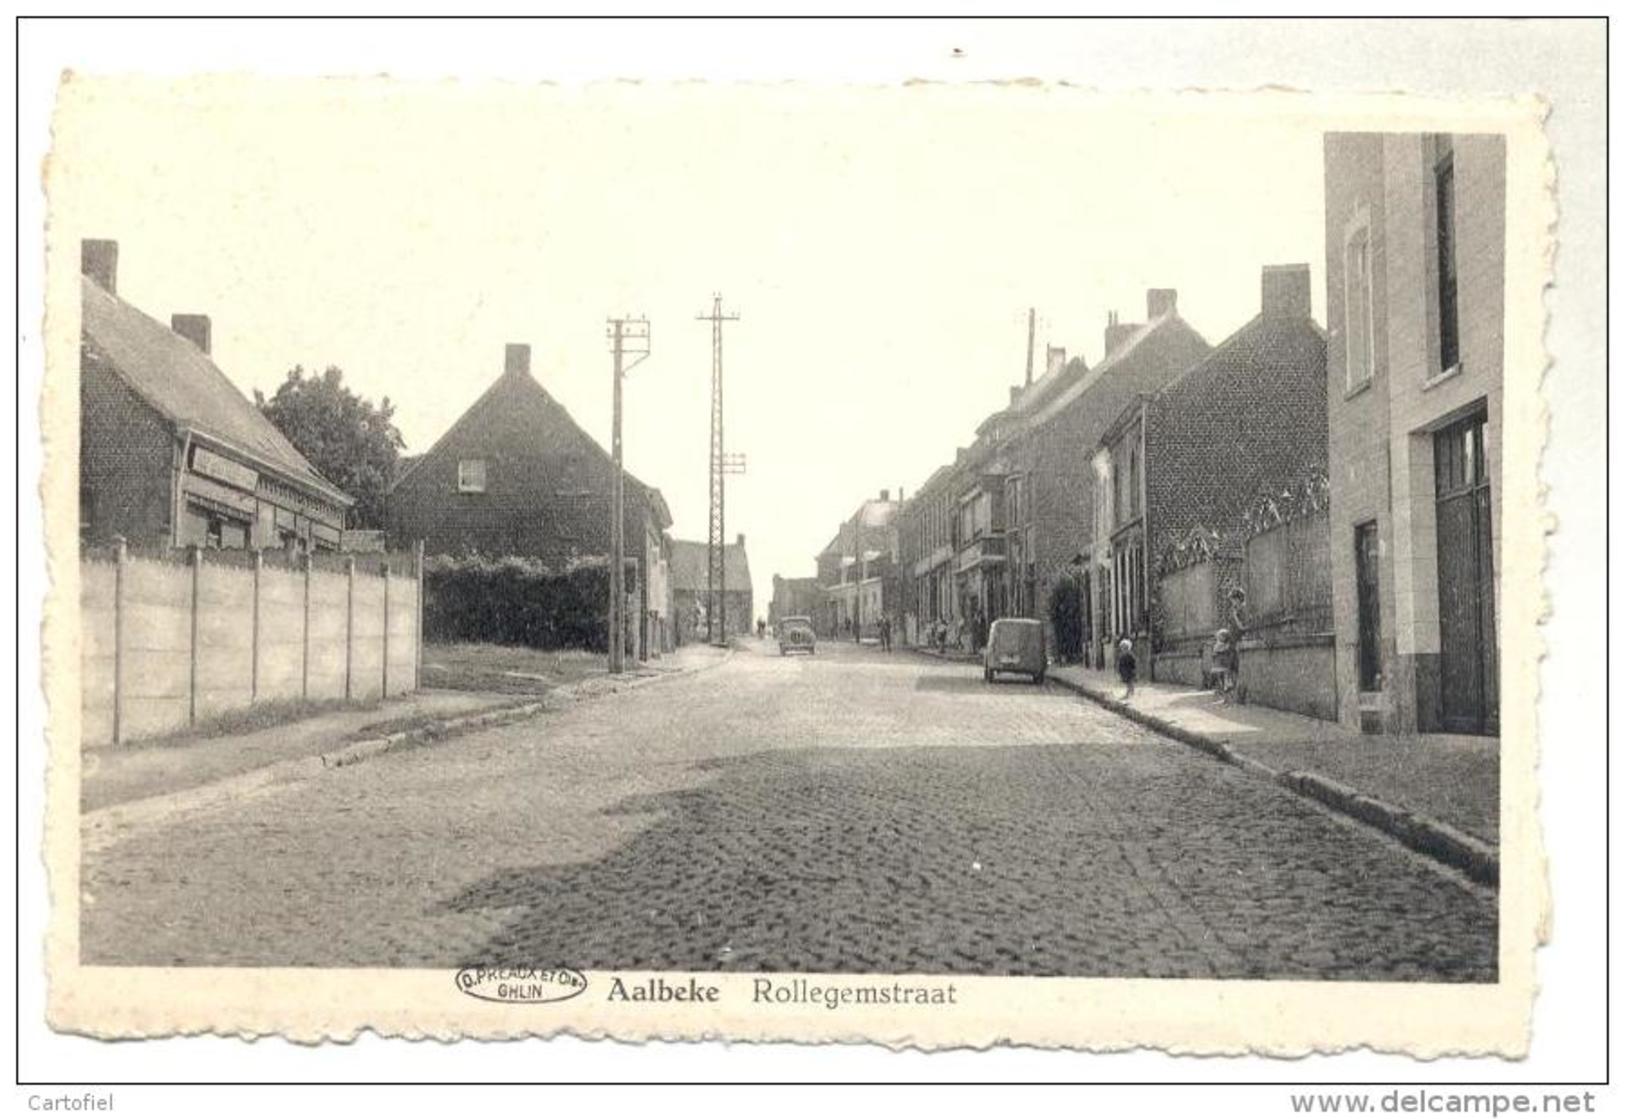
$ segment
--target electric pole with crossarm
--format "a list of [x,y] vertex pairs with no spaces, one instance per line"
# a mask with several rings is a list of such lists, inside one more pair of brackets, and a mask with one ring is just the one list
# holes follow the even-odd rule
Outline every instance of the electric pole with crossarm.
[[[608,624],[609,651],[608,670],[614,675],[624,670],[626,632],[624,475],[622,443],[622,384],[625,373],[646,358],[650,351],[649,325],[646,318],[620,317],[607,320],[613,358],[613,396],[612,451],[614,466],[612,493],[611,555]],[[626,357],[634,358],[629,366]]]
[[711,322],[713,333],[713,354],[710,447],[710,499],[707,582],[707,638],[711,644],[726,644],[726,573],[725,556],[724,477],[728,474],[742,474],[745,470],[744,455],[728,455],[724,449],[723,400],[723,323],[740,319],[738,313],[723,313],[721,294],[714,294],[710,314],[696,316],[697,320]]

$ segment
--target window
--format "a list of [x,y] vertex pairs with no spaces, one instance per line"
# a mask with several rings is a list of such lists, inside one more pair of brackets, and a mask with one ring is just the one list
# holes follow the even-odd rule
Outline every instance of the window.
[[465,459],[458,462],[457,492],[466,493],[485,493],[487,484],[486,459]]
[[208,549],[242,549],[248,547],[249,539],[248,523],[224,515],[219,511],[188,501],[186,511],[187,529],[182,544],[196,544]]
[[1372,282],[1369,228],[1363,225],[1350,233],[1345,245],[1345,287],[1344,316],[1346,363],[1346,387],[1350,390],[1360,387],[1372,378],[1374,364],[1373,341]]
[[1137,447],[1130,446],[1129,455],[1129,472],[1128,482],[1129,490],[1128,497],[1129,515],[1131,519],[1139,515],[1140,495],[1140,467]]
[[1441,138],[1439,145],[1441,153],[1434,167],[1435,241],[1437,255],[1439,372],[1447,372],[1455,368],[1460,362],[1456,258],[1454,228],[1455,202],[1453,155],[1447,138]]
[[89,541],[91,537],[95,520],[95,494],[93,488],[86,486],[81,486],[79,492],[79,524],[80,540],[82,544]]

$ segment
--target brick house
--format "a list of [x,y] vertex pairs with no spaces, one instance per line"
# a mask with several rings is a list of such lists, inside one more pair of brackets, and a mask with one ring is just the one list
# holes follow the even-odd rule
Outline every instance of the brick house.
[[902,630],[899,640],[907,644],[931,644],[939,627],[948,628],[957,617],[958,606],[953,592],[954,522],[956,483],[953,465],[940,466],[899,510],[896,519],[899,551],[898,568]]
[[1502,404],[1506,154],[1504,138],[1493,135],[1328,133],[1324,140],[1327,294],[1330,523],[1340,722],[1372,731],[1498,732],[1501,408]]
[[[1149,289],[1146,323],[1122,323],[1114,312],[1105,329],[1105,355],[1093,369],[1064,363],[1050,388],[1037,381],[1011,408],[1008,441],[1002,452],[1007,491],[1005,531],[1017,560],[1007,577],[1011,596],[1024,613],[1048,620],[1050,593],[1065,577],[1078,580],[1083,607],[1083,632],[1077,636],[1084,651],[1096,649],[1103,602],[1096,589],[1107,568],[1104,556],[1110,542],[1096,534],[1094,520],[1096,479],[1091,457],[1106,430],[1136,397],[1156,392],[1208,354],[1210,346],[1178,313],[1174,289]],[[1052,648],[1062,647],[1051,632]]]
[[1010,388],[1010,404],[978,425],[975,441],[932,475],[899,517],[901,596],[909,611],[904,630],[911,640],[927,643],[936,624],[947,630],[949,644],[973,645],[974,620],[1010,615],[1038,617],[1048,622],[1050,593],[1065,577],[1078,579],[1086,605],[1090,597],[1094,528],[1094,480],[1089,456],[1107,427],[1137,395],[1156,391],[1207,354],[1209,346],[1178,314],[1176,291],[1152,288],[1147,294],[1147,323],[1124,323],[1114,313],[1107,316],[1104,359],[1093,368],[1058,347],[1049,347],[1045,373],[1030,384]]
[[[1326,717],[1331,714],[1333,686],[1324,516],[1305,518],[1289,531],[1282,523],[1280,494],[1325,491],[1312,480],[1322,478],[1327,450],[1324,334],[1312,318],[1309,266],[1291,265],[1263,269],[1260,314],[1158,392],[1138,395],[1102,434],[1093,455],[1097,656],[1104,660],[1117,639],[1132,638],[1153,679],[1202,684],[1215,631],[1245,618],[1249,642],[1243,648],[1243,674],[1252,698]],[[1278,515],[1262,521],[1253,508],[1264,500]],[[1236,589],[1244,591],[1249,608],[1231,607]],[[1290,538],[1291,554],[1280,552]]]
[[891,499],[890,490],[881,490],[878,498],[865,500],[839,528],[835,537],[818,557],[820,582],[827,605],[828,636],[878,639],[881,616],[886,616],[901,630],[901,586],[896,518],[903,501]]
[[339,550],[352,498],[326,480],[211,360],[211,321],[203,315],[175,315],[167,328],[117,296],[118,245],[111,240],[86,240],[81,249],[80,463],[80,543],[104,544],[119,535],[137,547],[282,548],[300,552]]
[[[606,557],[610,550],[614,460],[531,375],[529,345],[508,344],[503,374],[462,414],[427,452],[410,460],[393,482],[388,499],[388,536],[399,547],[421,539],[428,554],[525,555],[558,567],[587,557]],[[624,483],[624,541],[630,569],[627,617],[636,654],[644,659],[671,644],[674,629],[661,578],[665,556],[663,533],[672,520],[660,491],[627,474]]]
[[[678,645],[708,640],[709,566],[710,548],[706,542],[670,540],[670,579],[674,631]],[[725,545],[723,582],[725,634],[729,636],[746,635],[752,631],[755,618],[752,585],[744,534],[738,534],[735,543]]]
[[776,628],[782,619],[792,617],[803,617],[815,619],[823,598],[817,577],[786,577],[775,574],[773,578],[773,596],[768,609],[767,624]]

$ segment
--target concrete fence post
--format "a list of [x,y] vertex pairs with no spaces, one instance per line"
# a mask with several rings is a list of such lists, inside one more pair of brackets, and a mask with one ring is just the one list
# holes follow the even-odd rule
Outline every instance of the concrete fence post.
[[123,536],[116,536],[114,540],[115,559],[114,614],[113,717],[112,740],[115,745],[122,743],[125,728],[124,707],[125,676],[124,667],[125,652],[126,584],[126,569],[128,558],[127,542]]
[[352,698],[352,665],[355,573],[355,561],[353,556],[346,556],[347,593],[345,641],[345,685],[344,696],[347,701]]
[[388,699],[389,665],[390,595],[390,562],[386,559],[382,565],[382,578],[383,618],[381,668],[381,698]]
[[251,661],[250,704],[258,701],[258,681],[260,657],[261,605],[260,599],[263,556],[261,549],[257,548],[253,551],[252,580]]
[[311,643],[312,556],[308,552],[303,555],[303,615],[301,661],[301,699],[309,700],[309,678]]
[[202,560],[202,548],[194,543],[189,549],[189,561],[191,573],[189,673],[189,725],[195,725],[197,704],[197,680],[199,659],[200,607],[199,595]]
[[415,554],[416,594],[414,629],[414,654],[413,691],[421,690],[421,672],[424,640],[423,633],[423,613],[425,572],[424,551],[424,543],[421,539],[416,542]]

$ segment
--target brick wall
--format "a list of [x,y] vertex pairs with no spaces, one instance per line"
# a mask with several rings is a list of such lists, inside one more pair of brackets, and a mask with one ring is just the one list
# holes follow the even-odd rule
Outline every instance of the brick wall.
[[1150,543],[1148,562],[1154,566],[1165,547],[1199,525],[1226,535],[1239,529],[1244,512],[1262,492],[1275,491],[1303,478],[1308,468],[1323,469],[1327,453],[1326,348],[1323,336],[1308,317],[1276,320],[1260,317],[1226,342],[1210,359],[1170,386],[1149,404],[1146,413],[1145,487]]
[[[527,375],[508,375],[499,381],[395,487],[389,498],[389,538],[397,548],[422,539],[429,554],[526,555],[556,564],[574,555],[608,555],[613,464]],[[640,487],[629,479],[625,485],[627,549],[645,566],[639,543],[645,540],[648,510]],[[458,491],[458,463],[464,459],[484,459],[487,464],[485,493],[463,493]]]
[[160,545],[170,542],[175,442],[167,423],[116,376],[88,354],[81,364],[80,487],[90,492],[88,543],[107,543],[117,534],[136,544]]

